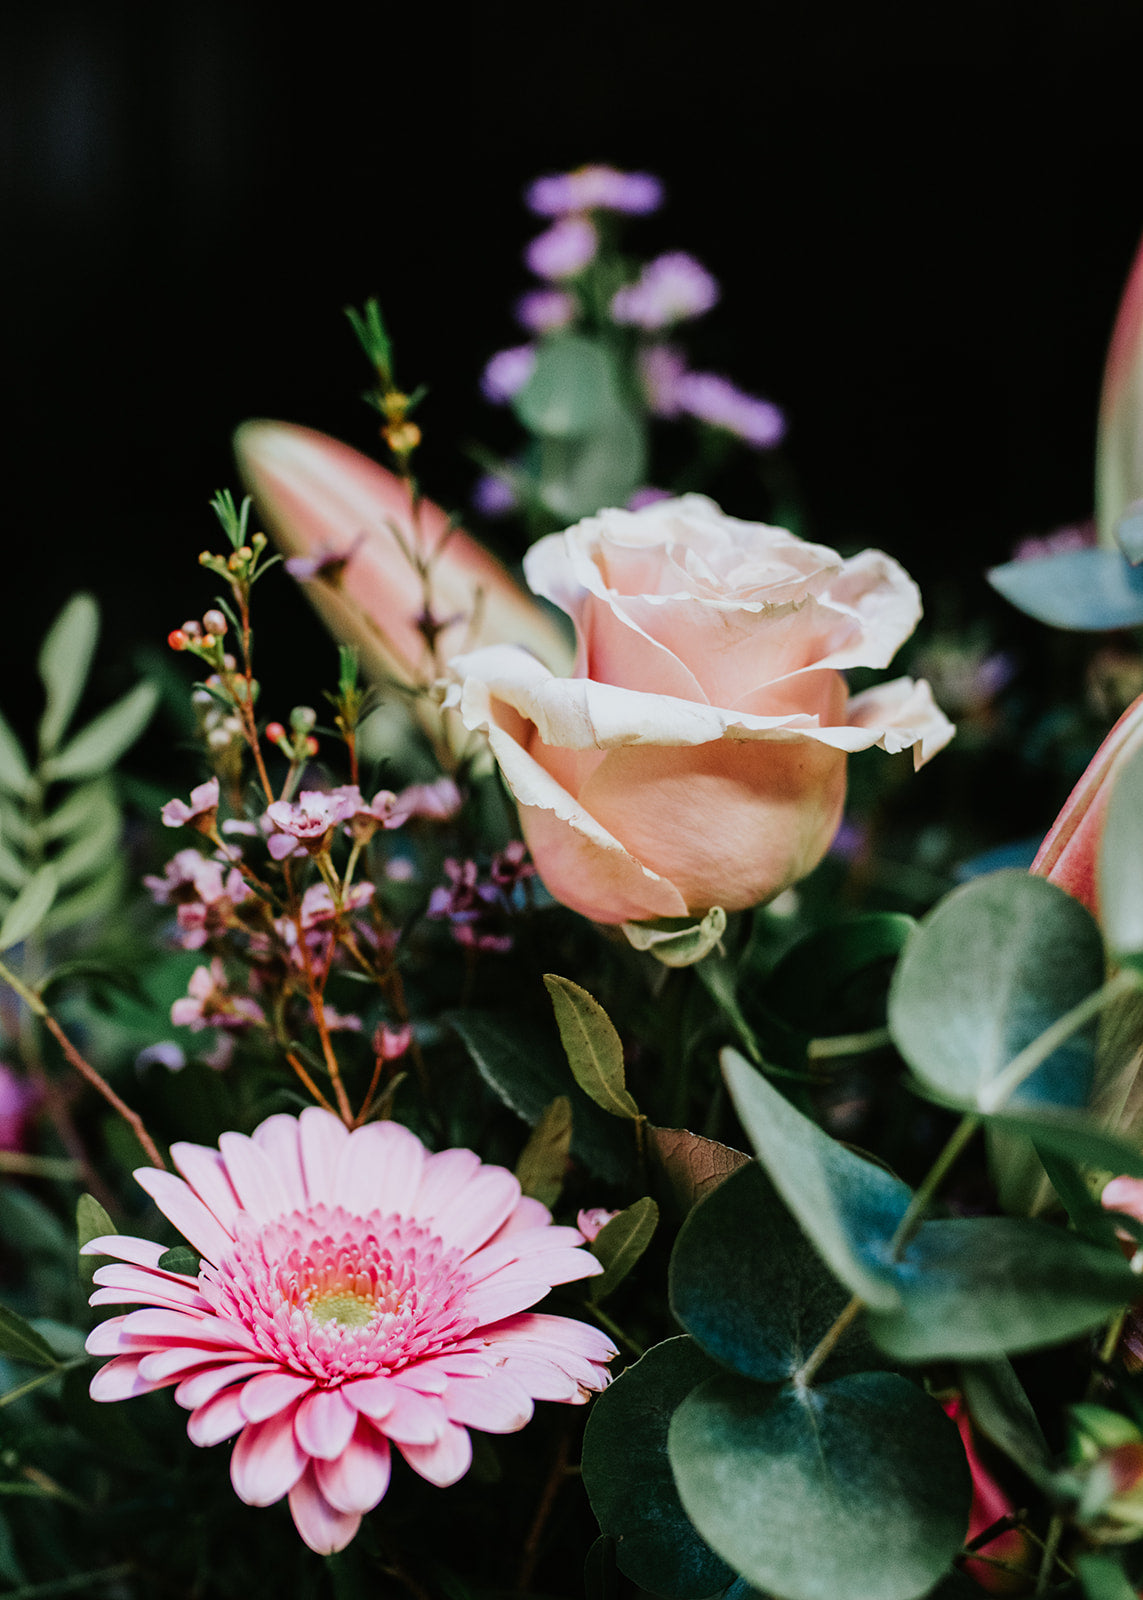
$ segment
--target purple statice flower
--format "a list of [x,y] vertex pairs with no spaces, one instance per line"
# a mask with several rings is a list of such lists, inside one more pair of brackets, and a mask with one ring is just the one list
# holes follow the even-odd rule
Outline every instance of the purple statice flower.
[[503,349],[497,352],[487,362],[480,380],[480,389],[485,398],[493,404],[503,404],[512,398],[528,381],[534,369],[537,351],[533,345],[526,344]]
[[312,556],[292,556],[285,559],[284,564],[285,570],[298,581],[308,581],[318,578],[335,583],[341,576],[347,564],[367,538],[366,532],[361,531],[350,544],[339,549],[324,543]]
[[232,994],[229,989],[224,967],[217,957],[209,965],[196,968],[188,983],[188,995],[173,1002],[171,1014],[172,1025],[185,1026],[197,1032],[209,1026],[234,1031],[239,1031],[266,1020],[261,1006],[249,997]]
[[474,509],[484,517],[494,518],[510,514],[519,504],[511,482],[505,477],[492,472],[481,476],[474,485],[471,498]]
[[679,388],[687,373],[685,358],[675,346],[666,343],[652,345],[640,351],[637,360],[639,377],[649,409],[655,415],[665,418],[677,417],[680,412]]
[[541,288],[528,291],[517,300],[514,310],[517,321],[530,332],[542,334],[557,331],[567,326],[575,318],[577,307],[575,298],[563,290],[552,288]]
[[500,852],[493,856],[489,871],[492,882],[508,896],[522,882],[535,876],[536,867],[528,860],[526,846],[520,841],[512,841]]
[[554,281],[561,281],[576,276],[584,270],[594,258],[598,247],[598,235],[592,223],[583,216],[564,216],[531,241],[525,251],[525,263],[539,277]]
[[654,212],[662,204],[663,188],[659,179],[648,173],[622,171],[606,165],[587,165],[569,173],[546,175],[534,181],[525,192],[525,203],[536,215],[559,216],[592,210],[608,210],[634,215],[644,215]]
[[636,511],[646,506],[674,498],[670,492],[653,486],[645,486],[635,491],[630,497],[625,508],[630,511]]
[[300,846],[311,854],[319,853],[327,844],[332,829],[366,807],[356,786],[344,785],[329,791],[302,791],[296,803],[282,800],[273,802],[267,807],[265,815],[276,831],[268,836],[267,847],[274,860],[281,860],[295,853]]
[[779,444],[787,431],[786,420],[781,410],[771,402],[748,394],[723,377],[712,373],[688,372],[679,381],[676,392],[680,410],[710,425],[726,430],[756,449],[769,449]]
[[661,255],[646,264],[636,282],[618,289],[611,302],[612,316],[617,323],[634,325],[646,331],[655,331],[703,314],[716,304],[719,297],[718,283],[692,255],[678,251]]
[[161,811],[162,823],[168,827],[177,827],[190,824],[201,832],[208,833],[213,828],[219,803],[219,780],[215,777],[191,790],[190,805],[178,799],[173,799],[164,804]]

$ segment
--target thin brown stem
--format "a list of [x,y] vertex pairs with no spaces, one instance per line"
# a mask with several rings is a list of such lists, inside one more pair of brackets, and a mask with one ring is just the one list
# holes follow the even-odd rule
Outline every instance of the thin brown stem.
[[516,1593],[526,1593],[530,1589],[533,1575],[538,1561],[542,1536],[559,1492],[567,1476],[567,1460],[569,1452],[569,1440],[566,1430],[561,1436],[531,1524],[522,1547],[516,1582]]
[[307,1091],[321,1107],[333,1113],[334,1108],[293,1051],[285,1050],[285,1058]]

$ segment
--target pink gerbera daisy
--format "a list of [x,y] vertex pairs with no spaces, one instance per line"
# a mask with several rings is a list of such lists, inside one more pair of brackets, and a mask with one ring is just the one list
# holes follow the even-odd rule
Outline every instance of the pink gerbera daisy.
[[162,1245],[114,1235],[91,1240],[84,1252],[119,1258],[96,1271],[92,1304],[142,1304],[144,1308],[104,1321],[87,1339],[89,1353],[114,1357],[93,1377],[91,1396],[109,1402],[176,1384],[175,1399],[190,1411],[188,1437],[204,1447],[238,1435],[230,1460],[233,1488],[248,1505],[269,1505],[287,1494],[297,1529],[309,1547],[322,1554],[342,1549],[389,1486],[391,1444],[422,1477],[443,1488],[465,1475],[472,1457],[468,1428],[513,1432],[530,1420],[535,1398],[579,1403],[606,1385],[614,1345],[595,1327],[567,1318],[527,1311],[554,1286],[600,1272],[578,1229],[554,1226],[547,1208],[522,1194],[514,1176],[463,1148],[430,1154],[412,1132],[390,1121],[349,1131],[330,1112],[312,1108],[268,1118],[252,1134],[223,1133],[217,1150],[187,1143],[172,1146],[172,1157],[186,1180],[150,1167],[136,1173],[139,1182],[203,1259],[197,1277],[161,1269]]

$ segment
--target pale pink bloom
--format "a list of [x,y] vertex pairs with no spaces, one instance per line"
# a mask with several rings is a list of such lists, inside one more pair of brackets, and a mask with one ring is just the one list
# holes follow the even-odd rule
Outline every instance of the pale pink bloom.
[[397,1060],[407,1052],[412,1042],[413,1035],[411,1026],[407,1024],[396,1027],[383,1023],[375,1032],[373,1039],[374,1053],[386,1061]]
[[171,1021],[174,1026],[186,1026],[197,1032],[207,1027],[215,1027],[233,1031],[239,1031],[265,1020],[264,1012],[258,1003],[248,997],[230,993],[223,963],[216,956],[209,965],[196,968],[188,983],[188,995],[175,1001],[172,1006]]
[[194,788],[191,793],[189,806],[181,800],[173,799],[162,806],[161,816],[163,824],[168,827],[176,827],[191,824],[203,832],[209,831],[214,822],[219,802],[219,780],[215,777]]
[[338,1011],[327,1003],[323,1007],[323,1015],[326,1026],[330,1031],[345,1031],[360,1032],[363,1026],[361,1018],[358,1014],[344,1013]]
[[1123,1213],[1143,1223],[1143,1180],[1127,1176],[1118,1176],[1111,1179],[1104,1187],[1101,1194],[1101,1203],[1105,1209],[1115,1212]]
[[535,367],[536,350],[533,345],[527,344],[500,350],[491,357],[485,366],[480,382],[481,391],[485,398],[495,404],[502,404],[511,399],[528,381]]
[[342,1549],[388,1488],[392,1445],[422,1477],[443,1488],[465,1475],[471,1460],[470,1427],[494,1433],[517,1431],[531,1418],[535,1398],[580,1403],[605,1386],[615,1346],[594,1326],[528,1310],[554,1286],[599,1273],[575,1228],[553,1226],[546,1207],[522,1195],[515,1177],[463,1148],[429,1154],[413,1133],[393,1122],[372,1123],[350,1133],[335,1116],[317,1107],[265,1120],[251,1136],[223,1133],[217,1150],[176,1142],[170,1153],[183,1177],[145,1168],[135,1178],[203,1259],[197,1277],[160,1270],[163,1245],[128,1237],[98,1237],[83,1248],[118,1260],[97,1270],[92,1303],[142,1306],[99,1325],[86,1342],[90,1354],[112,1357],[91,1382],[92,1398],[111,1402],[175,1384],[175,1400],[191,1412],[187,1434],[200,1446],[238,1436],[229,1463],[234,1489],[248,1505],[270,1505],[285,1496],[304,1542],[321,1554]]
[[312,853],[319,851],[324,847],[333,828],[350,817],[365,805],[356,786],[346,785],[330,791],[303,791],[296,802],[275,801],[268,806],[265,814],[276,831],[268,836],[267,846],[272,857],[279,861],[294,853],[299,845]]
[[663,188],[659,179],[648,173],[622,171],[606,165],[587,165],[569,173],[548,175],[534,180],[525,193],[525,203],[534,213],[551,216],[600,209],[635,215],[650,214],[662,204]]
[[181,946],[187,949],[200,949],[212,935],[223,931],[231,922],[235,906],[250,898],[251,892],[237,869],[231,868],[225,872],[217,860],[205,857],[192,847],[178,852],[167,864],[162,878],[150,874],[143,880],[158,904],[176,904]]
[[538,277],[559,281],[576,276],[590,264],[598,247],[598,236],[592,223],[582,216],[566,216],[557,221],[530,242],[525,251],[525,263]]
[[[328,886],[323,882],[309,886],[303,895],[301,907],[301,920],[303,929],[307,930],[333,920],[336,910],[331,892]],[[359,910],[368,903],[373,894],[373,885],[367,882],[353,885],[342,894],[342,910],[351,912]]]
[[444,776],[430,783],[410,785],[401,791],[397,798],[397,805],[409,816],[438,821],[448,820],[459,812],[463,804],[463,796],[452,777]]
[[607,1224],[620,1214],[620,1211],[599,1207],[579,1211],[577,1218],[577,1226],[587,1243],[592,1243]]
[[[618,923],[739,909],[771,899],[819,864],[841,820],[848,753],[876,745],[892,753],[911,748],[918,767],[943,747],[954,733],[923,680],[897,679],[850,697],[843,673],[856,666],[885,667],[922,614],[918,587],[892,558],[872,549],[847,559],[779,528],[730,518],[704,497],[692,495],[629,512],[609,510],[534,544],[523,563],[532,587],[572,616],[580,640],[574,674],[558,678],[522,649],[493,647],[453,659],[453,698],[468,729],[482,729],[518,804],[523,834],[542,881],[555,898],[599,922]],[[446,911],[453,916],[479,908],[459,901],[477,886],[456,877]]]
[[346,819],[351,834],[356,840],[367,842],[379,828],[390,830],[401,827],[411,814],[410,808],[392,790],[381,790],[376,793],[369,803],[362,801]]
[[719,297],[719,285],[705,267],[686,252],[674,251],[657,257],[645,265],[637,281],[620,288],[612,298],[611,311],[615,322],[637,326],[647,331],[654,331],[702,314],[715,305]]

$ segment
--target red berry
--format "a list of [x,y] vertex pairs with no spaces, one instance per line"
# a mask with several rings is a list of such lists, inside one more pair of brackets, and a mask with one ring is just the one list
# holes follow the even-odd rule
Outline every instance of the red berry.
[[168,634],[167,641],[170,648],[176,651],[185,651],[188,646],[188,640],[186,634],[180,629],[175,629]]

